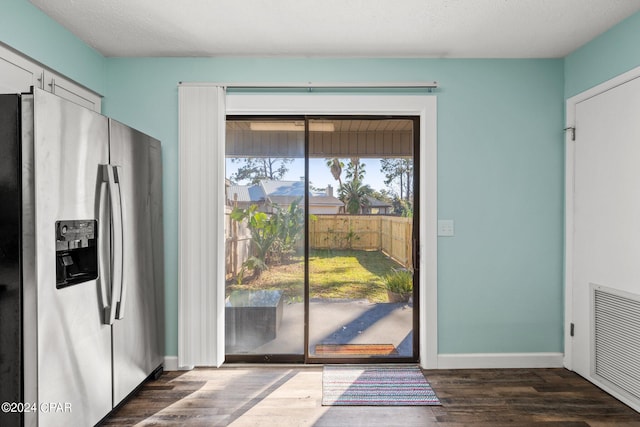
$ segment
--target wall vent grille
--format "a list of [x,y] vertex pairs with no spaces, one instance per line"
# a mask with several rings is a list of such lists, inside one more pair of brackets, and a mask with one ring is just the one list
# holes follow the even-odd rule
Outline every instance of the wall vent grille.
[[594,306],[594,374],[616,386],[636,399],[640,399],[640,296],[636,297],[630,294],[623,294],[601,287],[595,287],[593,296]]

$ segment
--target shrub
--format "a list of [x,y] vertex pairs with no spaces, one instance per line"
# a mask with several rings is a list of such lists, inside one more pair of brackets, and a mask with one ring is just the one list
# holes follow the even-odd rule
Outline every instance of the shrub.
[[259,275],[262,271],[266,269],[268,264],[277,264],[289,260],[294,253],[297,242],[304,228],[304,210],[300,207],[301,197],[291,203],[285,210],[275,205],[273,214],[269,214],[258,211],[258,205],[252,205],[246,209],[234,208],[231,214],[231,218],[236,221],[245,221],[251,233],[253,259],[248,259],[243,266],[246,270],[241,272],[240,282],[247,270],[252,270]]
[[403,269],[395,270],[394,268],[393,272],[388,274],[383,277],[383,281],[387,290],[393,292],[401,294],[408,294],[412,293],[413,289],[413,272],[407,269]]

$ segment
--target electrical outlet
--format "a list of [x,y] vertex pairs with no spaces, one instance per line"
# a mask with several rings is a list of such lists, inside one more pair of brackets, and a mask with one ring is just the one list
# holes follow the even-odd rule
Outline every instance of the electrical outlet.
[[452,220],[438,220],[438,236],[447,237],[455,236],[454,235],[454,221]]

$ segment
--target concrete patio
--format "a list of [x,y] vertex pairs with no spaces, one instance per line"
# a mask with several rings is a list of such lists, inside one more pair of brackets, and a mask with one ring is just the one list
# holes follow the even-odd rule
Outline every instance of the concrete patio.
[[[343,300],[311,299],[309,306],[310,336],[310,355],[314,356],[314,350],[317,344],[392,344],[399,354],[389,357],[411,357],[412,350],[413,307],[411,303],[371,303],[366,300]],[[282,319],[275,338],[267,342],[247,343],[226,349],[228,354],[304,354],[304,304],[300,302],[284,304]]]

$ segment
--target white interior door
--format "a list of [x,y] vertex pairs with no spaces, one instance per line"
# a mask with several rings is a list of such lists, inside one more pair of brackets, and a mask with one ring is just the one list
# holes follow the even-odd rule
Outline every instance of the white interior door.
[[593,339],[591,286],[598,285],[633,294],[640,294],[640,119],[640,77],[577,103],[575,107],[576,139],[574,149],[573,217],[568,220],[568,227],[573,222],[573,240],[566,243],[573,252],[573,265],[571,282],[572,296],[572,322],[575,326],[571,350],[572,370],[593,381]]

